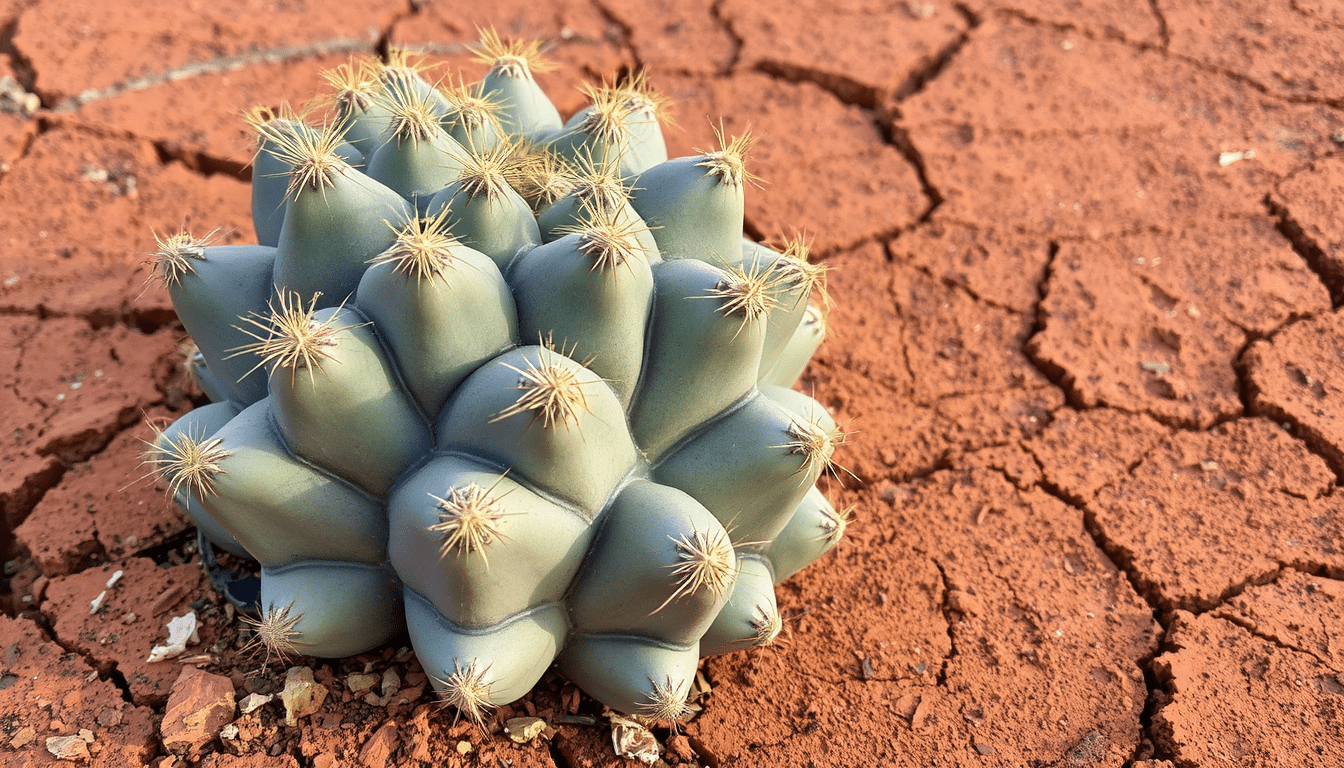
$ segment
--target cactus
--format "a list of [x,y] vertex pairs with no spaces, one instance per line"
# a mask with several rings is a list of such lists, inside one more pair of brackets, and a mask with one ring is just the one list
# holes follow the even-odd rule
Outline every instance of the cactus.
[[343,656],[372,648],[405,630],[441,697],[474,721],[526,693],[551,665],[612,710],[664,719],[679,719],[700,657],[768,644],[781,628],[772,586],[822,555],[841,538],[846,521],[815,486],[844,435],[820,403],[789,388],[822,338],[822,272],[798,242],[777,252],[742,237],[748,137],[721,137],[721,148],[669,161],[656,117],[662,106],[642,76],[587,91],[594,104],[564,124],[532,78],[540,50],[486,34],[480,51],[491,70],[480,83],[439,90],[401,54],[387,64],[353,63],[328,75],[330,119],[316,126],[291,113],[248,117],[260,140],[253,181],[253,213],[261,245],[223,246],[182,233],[160,239],[155,269],[200,351],[191,367],[214,402],[190,412],[159,434],[146,458],[208,542],[258,563],[260,588],[254,641],[272,655]]

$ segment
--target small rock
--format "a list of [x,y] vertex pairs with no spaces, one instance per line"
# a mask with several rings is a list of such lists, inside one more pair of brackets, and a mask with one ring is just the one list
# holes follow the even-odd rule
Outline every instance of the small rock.
[[536,717],[516,717],[507,720],[505,724],[505,732],[514,742],[522,744],[530,742],[545,730],[547,726],[545,721]]
[[181,584],[176,584],[171,586],[158,596],[151,607],[151,615],[157,616],[167,611],[182,599],[187,593],[185,586]]
[[247,695],[239,704],[239,712],[242,714],[249,714],[275,699],[273,694],[259,694],[254,692]]
[[688,738],[685,735],[677,734],[668,739],[667,746],[672,753],[677,756],[680,761],[686,763],[691,763],[695,761],[696,755],[691,746]]
[[36,735],[35,729],[30,726],[24,726],[17,731],[10,742],[10,746],[15,749],[19,749],[29,744],[35,739]]
[[315,682],[312,668],[306,667],[293,667],[287,670],[284,688],[280,695],[286,710],[286,724],[292,726],[297,725],[297,718],[307,716],[319,710],[328,693],[327,688]]
[[92,744],[95,740],[95,735],[90,729],[80,729],[78,732],[79,737],[89,744]]
[[407,704],[412,703],[419,699],[423,694],[426,686],[423,683],[418,685],[403,688],[390,698],[397,704]]
[[635,721],[616,715],[611,715],[613,749],[618,757],[635,759],[650,765],[656,762],[660,756],[660,746],[651,732]]
[[382,696],[385,700],[389,698],[400,690],[401,681],[399,676],[394,669],[388,669],[382,674],[380,690]]
[[152,649],[147,661],[151,663],[174,658],[185,652],[187,645],[199,643],[197,616],[194,611],[189,611],[185,614],[174,618],[167,623],[168,637],[166,644],[162,646],[156,646]]
[[348,676],[346,681],[346,685],[349,691],[353,693],[357,693],[371,689],[376,684],[380,681],[380,676],[372,674],[361,674],[355,673]]
[[50,737],[46,739],[46,747],[49,753],[61,760],[74,761],[84,761],[90,758],[87,742],[77,735]]
[[473,748],[469,741],[458,741],[456,748],[457,754],[464,756],[470,753]]
[[161,728],[162,743],[167,751],[178,754],[194,755],[206,744],[216,737],[223,726],[232,720],[235,710],[234,684],[228,678],[212,674],[195,667],[185,667],[171,688]]
[[1171,372],[1171,365],[1165,362],[1157,360],[1146,360],[1141,362],[1141,367],[1145,370],[1160,376],[1165,376]]
[[25,91],[21,85],[9,75],[0,76],[0,112],[18,115],[24,117],[30,117],[41,108],[40,97],[35,94]]
[[219,735],[221,743],[225,751],[236,756],[242,755],[244,751],[244,746],[239,738],[240,732],[238,726],[234,723],[230,723],[222,727]]
[[429,743],[431,736],[431,727],[429,721],[429,716],[432,709],[428,706],[419,706],[410,721],[410,733],[403,737],[409,751],[409,760],[412,764],[433,762],[433,758],[429,748]]
[[982,755],[989,755],[993,754],[994,750],[990,744],[984,743],[976,743],[975,748],[978,753]]
[[377,730],[362,747],[359,760],[360,764],[366,768],[385,768],[398,745],[397,728],[394,722],[388,721]]

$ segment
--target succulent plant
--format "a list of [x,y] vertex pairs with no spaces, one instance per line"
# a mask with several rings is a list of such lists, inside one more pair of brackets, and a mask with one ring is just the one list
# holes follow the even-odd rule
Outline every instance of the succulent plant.
[[192,369],[212,401],[162,430],[146,457],[209,542],[260,566],[255,639],[271,653],[334,657],[363,652],[407,629],[416,653],[443,698],[473,720],[523,695],[553,663],[581,688],[616,711],[673,719],[681,717],[699,658],[770,643],[781,626],[772,586],[822,555],[842,537],[846,522],[815,486],[844,436],[821,404],[789,388],[821,340],[822,271],[798,241],[778,252],[743,238],[746,137],[696,156],[669,160],[657,120],[661,104],[641,77],[587,90],[593,103],[564,124],[533,78],[539,49],[486,34],[480,50],[491,70],[479,84],[443,89],[428,83],[403,54],[385,64],[353,63],[330,74],[329,119],[317,126],[292,113],[249,115],[260,142],[253,177],[253,215],[260,245],[229,246],[181,233],[162,238],[154,267],[199,351]]

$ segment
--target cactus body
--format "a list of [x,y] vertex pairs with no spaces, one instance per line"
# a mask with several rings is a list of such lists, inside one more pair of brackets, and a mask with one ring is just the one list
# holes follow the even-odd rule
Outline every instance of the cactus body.
[[[201,348],[197,374],[222,401],[191,412],[162,433],[148,459],[210,541],[259,564],[261,589],[255,637],[271,652],[331,656],[362,652],[405,630],[440,696],[474,721],[524,694],[551,665],[614,710],[664,719],[681,718],[699,657],[769,643],[780,625],[772,585],[834,547],[846,522],[815,487],[842,436],[823,406],[790,388],[821,337],[809,315],[818,273],[793,248],[778,252],[743,240],[744,140],[696,157],[667,160],[651,97],[643,85],[593,89],[596,103],[562,130],[558,114],[531,77],[536,50],[486,37],[490,74],[472,88],[442,95],[403,64],[333,74],[340,133],[302,126],[266,129],[258,163],[284,168],[283,184],[258,176],[259,195],[284,201],[275,246],[211,247],[188,239],[164,247],[158,267],[184,322]],[[267,203],[253,206],[259,232],[275,227]],[[592,116],[604,110],[623,126],[613,135]],[[552,154],[520,157],[524,140]],[[370,158],[362,170],[346,159],[355,152]]]

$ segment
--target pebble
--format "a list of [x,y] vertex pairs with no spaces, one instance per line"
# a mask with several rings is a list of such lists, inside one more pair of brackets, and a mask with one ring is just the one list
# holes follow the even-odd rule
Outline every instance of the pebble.
[[20,749],[33,741],[36,737],[36,733],[34,728],[30,726],[24,726],[17,731],[10,742],[10,746],[16,749]]
[[695,762],[696,755],[690,744],[689,740],[685,735],[677,734],[668,739],[667,744],[668,749],[679,758],[681,762],[688,763]]
[[88,749],[88,743],[78,735],[50,737],[46,739],[46,747],[49,753],[61,760],[74,761],[84,761],[90,759],[90,753]]
[[396,751],[398,744],[397,728],[395,722],[389,721],[381,726],[368,740],[361,749],[358,763],[366,768],[386,768],[392,755]]
[[346,685],[349,691],[353,693],[359,693],[370,689],[380,681],[380,676],[372,674],[350,674],[346,680]]
[[195,667],[185,667],[171,687],[161,728],[162,743],[166,751],[178,754],[193,755],[217,736],[223,726],[232,720],[236,709],[233,684],[229,678],[215,675]]
[[297,725],[297,718],[308,716],[319,710],[329,692],[327,688],[317,683],[314,678],[312,668],[306,667],[292,667],[287,670],[284,688],[280,696],[286,711],[286,724],[292,726]]
[[249,714],[275,699],[273,694],[259,694],[254,692],[248,694],[239,704],[239,712],[243,714]]
[[517,717],[506,720],[505,731],[513,742],[522,744],[530,742],[545,730],[547,726],[545,721],[536,717]]

